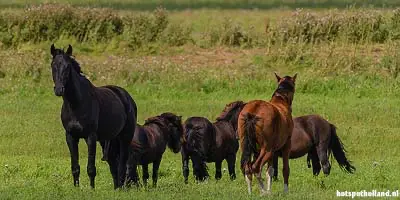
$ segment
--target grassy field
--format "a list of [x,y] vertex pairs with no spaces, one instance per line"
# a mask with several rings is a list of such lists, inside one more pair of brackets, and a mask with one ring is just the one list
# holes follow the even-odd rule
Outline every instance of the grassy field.
[[[295,41],[279,44],[263,43],[247,46],[225,45],[221,43],[202,46],[199,42],[211,19],[215,27],[224,22],[223,16],[232,16],[233,22],[239,22],[255,29],[245,29],[249,35],[264,33],[265,18],[270,18],[272,24],[280,23],[281,18],[292,16],[293,11],[285,9],[246,11],[203,9],[170,12],[168,16],[172,23],[184,22],[193,28],[191,34],[195,42],[177,46],[166,46],[157,42],[131,51],[109,42],[81,42],[63,37],[51,41],[21,42],[14,46],[1,45],[0,54],[0,199],[225,199],[336,199],[336,191],[356,191],[365,190],[392,191],[400,189],[399,159],[400,151],[400,109],[398,105],[400,96],[399,59],[400,46],[396,38],[390,37],[381,42],[367,39],[363,42],[348,42],[346,35],[339,36],[337,40],[314,43]],[[100,161],[100,153],[97,154],[97,168],[96,189],[91,191],[86,173],[87,154],[86,145],[82,140],[80,146],[81,188],[73,188],[69,154],[60,118],[61,99],[54,96],[50,67],[50,44],[55,41],[58,48],[73,43],[74,53],[84,72],[95,85],[115,84],[127,88],[138,105],[139,123],[152,116],[168,111],[177,113],[185,119],[191,116],[203,116],[214,120],[223,109],[225,104],[238,100],[264,99],[269,100],[275,87],[274,70],[283,75],[299,74],[293,106],[293,115],[320,114],[338,127],[338,133],[348,151],[348,156],[358,170],[351,176],[340,170],[335,160],[331,161],[333,165],[330,176],[312,177],[312,170],[307,168],[305,157],[290,161],[291,174],[288,194],[283,194],[283,181],[281,170],[278,182],[274,182],[272,197],[259,197],[258,185],[254,184],[253,195],[248,197],[245,181],[237,166],[238,180],[229,181],[228,174],[224,169],[222,181],[217,182],[212,178],[206,183],[196,184],[191,176],[188,186],[183,183],[180,155],[167,151],[161,164],[158,188],[123,191],[113,191],[111,176],[106,163]],[[21,8],[25,1],[0,1],[2,7]],[[96,1],[92,6],[112,5],[102,1]],[[214,177],[215,167],[209,163],[210,174]],[[323,15],[331,12],[324,9],[314,12]],[[91,1],[70,1],[79,5],[86,4]],[[392,10],[373,10],[389,15]],[[117,1],[114,8],[128,1]],[[318,1],[342,4],[343,1]],[[384,1],[389,5],[394,5],[397,1]],[[141,3],[145,1],[131,1],[136,9],[135,3]],[[128,11],[115,11],[123,15]],[[355,10],[343,13],[359,12]],[[215,0],[216,4],[224,2]],[[152,6],[155,1],[149,1]],[[225,162],[223,168],[228,168]],[[285,1],[289,5],[292,1]]]

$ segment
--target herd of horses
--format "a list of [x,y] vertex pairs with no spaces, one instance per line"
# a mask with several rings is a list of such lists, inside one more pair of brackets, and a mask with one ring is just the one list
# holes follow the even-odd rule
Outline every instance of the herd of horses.
[[[203,117],[191,117],[182,123],[182,117],[170,112],[153,117],[147,119],[143,125],[137,125],[137,106],[130,94],[123,88],[112,85],[96,87],[83,75],[79,64],[72,56],[72,45],[68,46],[67,50],[55,48],[54,44],[50,47],[52,58],[51,64],[55,95],[63,98],[61,117],[71,158],[71,168],[74,186],[79,186],[79,177],[80,173],[78,144],[80,139],[84,139],[88,147],[88,156],[87,173],[89,177],[91,188],[95,187],[96,168],[95,163],[97,141],[101,144],[103,156],[102,160],[107,162],[113,179],[114,189],[136,185],[140,185],[137,169],[138,164],[142,166],[142,181],[145,186],[149,177],[148,166],[151,162],[153,166],[152,175],[153,186],[157,185],[158,171],[162,158],[167,146],[175,153],[181,152],[184,182],[188,183],[190,159],[193,167],[193,174],[197,181],[202,181],[209,178],[207,163],[214,162],[216,169],[215,179],[222,179],[221,167],[223,160],[227,161],[230,180],[236,179],[235,169],[236,155],[240,146],[241,154],[240,168],[248,185],[248,192],[251,193],[252,179],[253,173],[258,181],[262,195],[270,192],[272,180],[277,179],[278,157],[282,157],[283,163],[284,192],[288,191],[290,169],[289,160],[307,155],[308,168],[312,167],[315,177],[322,170],[324,174],[329,175],[331,166],[329,159],[331,154],[336,159],[341,169],[351,174],[356,170],[346,156],[346,151],[336,132],[335,126],[317,114],[292,118],[292,104],[295,92],[296,75],[281,77],[275,73],[278,86],[269,101],[255,100],[247,102],[237,101],[227,104],[214,123]],[[261,176],[262,170],[266,164],[266,180],[267,188],[265,189]]]

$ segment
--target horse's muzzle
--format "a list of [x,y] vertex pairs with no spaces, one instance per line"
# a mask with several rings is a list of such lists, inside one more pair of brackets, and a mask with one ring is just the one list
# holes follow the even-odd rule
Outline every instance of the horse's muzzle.
[[54,92],[56,96],[63,96],[64,94],[65,88],[62,86],[55,86],[54,88]]

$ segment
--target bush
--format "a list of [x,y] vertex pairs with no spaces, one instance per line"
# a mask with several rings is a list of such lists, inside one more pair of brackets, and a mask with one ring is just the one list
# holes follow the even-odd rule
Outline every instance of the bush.
[[316,13],[305,12],[301,10],[297,10],[292,16],[277,23],[275,27],[269,28],[267,33],[273,42],[286,42],[295,40],[299,42],[316,43],[326,41],[334,41],[340,39],[353,43],[371,42],[384,43],[389,37],[389,20],[383,16],[381,12],[367,10],[355,11],[338,11],[334,10],[322,16],[318,16]]

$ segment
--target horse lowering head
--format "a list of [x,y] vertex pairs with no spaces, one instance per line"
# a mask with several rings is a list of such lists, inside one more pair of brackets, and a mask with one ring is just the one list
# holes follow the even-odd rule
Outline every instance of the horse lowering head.
[[207,179],[208,175],[206,163],[207,157],[215,146],[215,131],[212,124],[208,119],[201,117],[191,117],[186,120],[184,124],[184,138],[185,140],[184,147],[191,159],[193,164],[194,172],[196,179],[201,181]]
[[294,96],[295,88],[296,76],[297,78],[297,72],[293,77],[287,76],[285,76],[281,78],[276,72],[275,75],[278,83],[278,87],[273,94],[273,97],[280,97],[282,98],[291,106]]
[[166,120],[168,124],[169,133],[170,133],[169,137],[168,146],[174,153],[178,153],[179,152],[181,148],[181,144],[183,135],[183,128],[181,118],[182,120],[182,116],[178,116],[172,113],[167,112],[160,115],[160,117]]
[[65,88],[68,83],[70,78],[71,70],[73,69],[78,73],[82,72],[81,71],[79,64],[72,58],[71,59],[72,53],[72,47],[73,46],[69,45],[67,51],[65,52],[61,49],[56,49],[54,45],[53,43],[51,46],[52,63],[51,61],[52,75],[55,86],[54,87],[54,91],[56,96],[63,96],[65,91]]
[[247,104],[242,101],[234,101],[236,102],[232,102],[226,105],[224,109],[220,115],[216,120],[218,121],[222,121],[224,120],[229,121],[232,125],[235,131],[237,130],[238,119],[239,115],[243,108],[243,107]]

